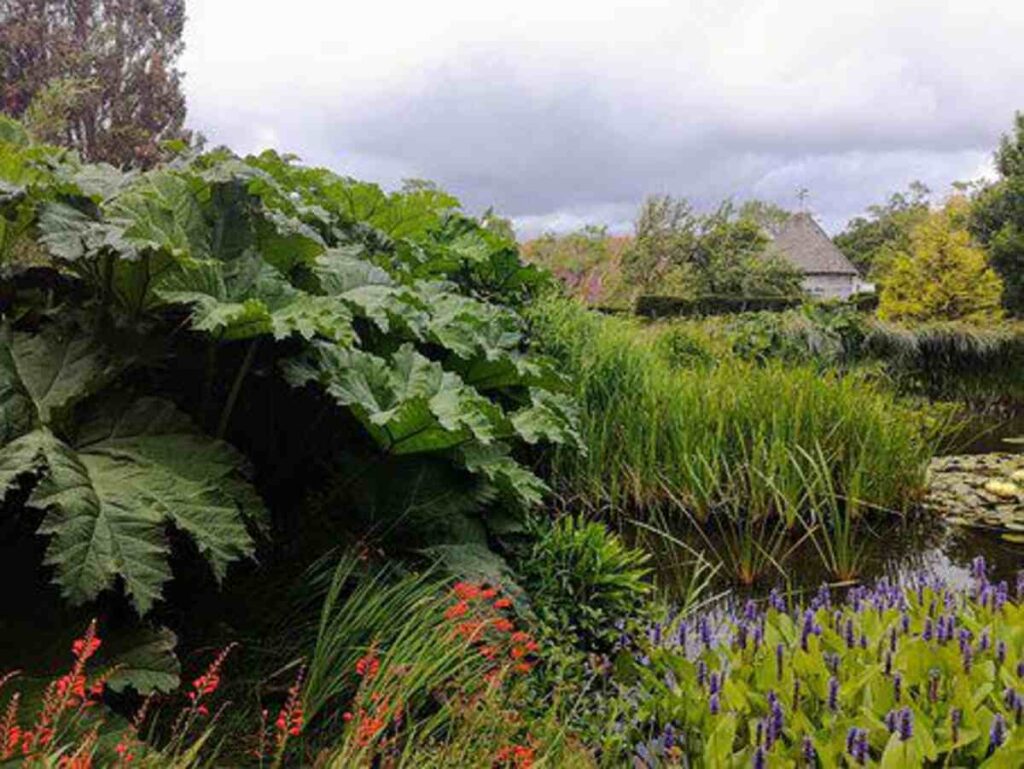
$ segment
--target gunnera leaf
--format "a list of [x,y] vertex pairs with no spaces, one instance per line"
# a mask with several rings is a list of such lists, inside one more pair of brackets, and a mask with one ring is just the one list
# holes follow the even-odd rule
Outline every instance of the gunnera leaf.
[[247,470],[245,459],[232,446],[204,435],[172,404],[159,398],[141,398],[125,406],[114,401],[102,403],[87,417],[70,446],[39,430],[36,459],[45,469],[27,504],[47,512],[38,533],[51,537],[45,562],[55,567],[55,580],[71,603],[82,603],[113,587],[118,578],[140,614],[145,614],[160,597],[163,584],[171,578],[167,529],[171,525],[191,538],[219,581],[231,561],[252,555],[255,546],[246,525],[258,523],[266,514],[258,497],[243,480]]
[[51,325],[36,333],[13,332],[8,328],[0,330],[0,444],[5,444],[40,425],[47,425],[73,405],[99,390],[123,369],[125,361],[113,357],[89,334],[57,325]]

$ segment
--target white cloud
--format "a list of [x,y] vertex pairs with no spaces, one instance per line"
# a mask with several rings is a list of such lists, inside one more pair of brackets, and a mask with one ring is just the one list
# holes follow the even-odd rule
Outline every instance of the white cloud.
[[674,192],[708,205],[720,197],[761,195],[789,204],[796,186],[810,187],[818,214],[831,226],[917,177],[934,186],[976,175],[1021,102],[1019,74],[1024,68],[1024,4],[991,0],[920,0],[797,2],[754,0],[639,2],[520,0],[389,2],[190,0],[184,66],[192,126],[243,151],[273,144],[310,160],[391,185],[407,175],[436,179],[477,209],[492,204],[527,225],[568,227],[591,216],[616,225],[646,192]]

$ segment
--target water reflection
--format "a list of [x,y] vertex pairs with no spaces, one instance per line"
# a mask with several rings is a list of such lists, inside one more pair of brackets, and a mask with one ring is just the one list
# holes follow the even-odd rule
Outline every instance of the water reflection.
[[[1006,542],[996,533],[948,525],[932,515],[920,514],[904,520],[875,525],[866,533],[865,548],[858,583],[870,583],[883,576],[899,584],[906,584],[914,575],[923,571],[936,575],[955,587],[967,586],[970,581],[970,562],[975,556],[983,555],[990,568],[990,579],[1012,581],[1019,570],[1024,569],[1024,547]],[[764,597],[774,588],[803,593],[813,593],[823,583],[836,584],[835,579],[827,570],[813,545],[806,540],[775,568],[771,568],[757,583],[748,587],[737,586],[722,569],[711,583],[712,593],[728,596],[728,601]],[[692,567],[692,557],[688,558],[684,548],[651,536],[637,537],[654,555],[658,582],[670,596],[680,599]],[[699,535],[690,528],[671,532],[693,550],[707,554],[710,550],[704,536],[720,551],[713,535]]]

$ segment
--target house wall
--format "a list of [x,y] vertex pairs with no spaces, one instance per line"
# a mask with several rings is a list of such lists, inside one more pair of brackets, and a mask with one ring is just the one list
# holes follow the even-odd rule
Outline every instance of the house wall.
[[848,298],[851,294],[856,292],[862,283],[857,276],[853,275],[819,274],[815,275],[805,275],[803,287],[811,296],[821,298]]

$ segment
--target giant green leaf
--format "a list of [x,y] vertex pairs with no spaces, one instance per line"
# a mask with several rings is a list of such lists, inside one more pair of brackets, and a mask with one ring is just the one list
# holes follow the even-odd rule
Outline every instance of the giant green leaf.
[[125,361],[112,356],[89,335],[74,328],[53,324],[36,333],[13,332],[9,329],[0,330],[0,444],[5,444],[36,426],[50,424],[71,406],[95,392],[122,370]]
[[504,419],[499,407],[463,384],[458,377],[415,351],[412,345],[404,345],[388,360],[357,350],[349,350],[319,343],[303,357],[286,363],[286,376],[296,387],[315,381],[341,405],[348,407],[383,449],[397,454],[439,450],[459,445],[470,438],[487,443],[502,431]]
[[517,434],[528,443],[535,444],[542,440],[552,443],[581,447],[581,439],[576,429],[577,415],[575,405],[569,397],[563,394],[532,387],[530,391],[531,404],[517,411],[510,417]]
[[285,275],[289,275],[297,265],[311,265],[316,257],[324,251],[326,246],[319,234],[310,226],[298,220],[269,209],[264,212],[264,217],[257,222],[257,237],[258,247],[263,258]]
[[178,259],[203,259],[209,256],[208,231],[199,202],[188,179],[171,171],[160,170],[149,172],[102,205],[106,220],[119,231],[119,241],[129,244],[134,250],[163,250]]
[[529,506],[540,504],[549,488],[541,479],[517,462],[509,453],[508,447],[500,442],[489,445],[475,444],[468,444],[461,447],[459,453],[467,470],[485,477],[512,499],[516,499]]
[[262,335],[270,335],[279,340],[296,334],[308,340],[318,335],[339,343],[349,344],[355,340],[351,313],[346,303],[335,297],[309,294],[294,287],[274,268],[252,251],[226,264],[212,260],[184,267],[163,280],[156,293],[165,302],[192,305],[191,325],[195,330],[208,333],[225,340],[247,339]]
[[48,511],[38,532],[51,537],[45,561],[56,568],[55,579],[68,599],[77,604],[92,599],[119,579],[141,615],[147,612],[161,595],[162,586],[169,578],[167,527],[172,526],[190,537],[220,580],[231,561],[253,554],[253,543],[245,523],[262,518],[265,513],[257,497],[243,480],[246,468],[244,458],[228,444],[205,437],[171,403],[155,398],[140,398],[122,409],[111,403],[98,408],[85,421],[71,445],[58,441],[42,429],[31,435],[45,470],[29,501],[30,506]]
[[396,325],[417,340],[423,338],[429,316],[419,295],[409,287],[397,285],[388,273],[363,257],[361,246],[330,249],[316,259],[312,269],[318,291],[338,298],[351,308],[356,315],[372,321],[382,332],[387,333]]
[[156,692],[169,693],[179,686],[181,667],[174,650],[178,640],[173,632],[165,627],[152,628],[143,626],[126,633],[114,636],[113,640],[103,643],[98,661],[102,666],[113,670],[106,682],[109,689],[119,693],[130,687],[144,696]]

